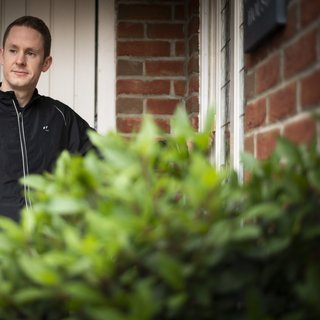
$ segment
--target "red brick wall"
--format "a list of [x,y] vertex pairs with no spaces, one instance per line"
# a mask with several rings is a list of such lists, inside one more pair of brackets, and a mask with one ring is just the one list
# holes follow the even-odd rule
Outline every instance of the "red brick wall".
[[[139,128],[144,113],[149,113],[153,115],[160,127],[170,133],[170,118],[180,102],[185,103],[193,119],[197,119],[198,109],[198,98],[199,68],[197,64],[199,59],[198,40],[199,19],[194,18],[198,15],[198,1],[171,0],[147,1],[139,0],[135,1],[121,0],[116,0],[117,20],[117,97],[116,108],[117,130],[124,134],[129,134]],[[194,120],[195,126],[198,120]]]
[[245,88],[246,103],[245,110],[245,150],[250,152],[260,159],[264,159],[270,155],[275,146],[277,137],[281,134],[298,143],[309,143],[317,134],[317,125],[311,115],[312,112],[320,109],[320,0],[290,0],[288,6],[288,20],[285,28],[277,32],[268,39],[255,51],[245,56],[246,71]]

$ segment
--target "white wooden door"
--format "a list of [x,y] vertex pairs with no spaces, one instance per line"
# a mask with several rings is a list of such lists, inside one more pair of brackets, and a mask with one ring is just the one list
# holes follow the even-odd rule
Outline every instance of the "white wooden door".
[[0,0],[0,22],[1,40],[6,26],[15,19],[23,15],[34,15],[43,19],[50,29],[52,36],[52,49],[53,63],[50,69],[47,73],[43,73],[37,87],[40,94],[50,96],[67,104],[79,113],[91,126],[95,126],[96,106],[96,51],[96,35],[95,0]]

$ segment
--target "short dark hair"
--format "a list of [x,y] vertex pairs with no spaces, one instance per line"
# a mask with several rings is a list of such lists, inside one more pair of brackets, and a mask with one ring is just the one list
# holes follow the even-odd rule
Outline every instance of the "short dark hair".
[[44,58],[48,57],[50,55],[51,47],[51,35],[49,29],[45,23],[44,22],[44,21],[39,18],[32,16],[23,16],[13,21],[6,29],[3,38],[3,47],[4,47],[10,31],[14,26],[24,26],[29,27],[39,32],[41,35],[43,39],[44,53]]

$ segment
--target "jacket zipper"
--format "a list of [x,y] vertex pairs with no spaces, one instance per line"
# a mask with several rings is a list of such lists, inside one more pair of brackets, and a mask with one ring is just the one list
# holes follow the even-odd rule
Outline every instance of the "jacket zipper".
[[[23,118],[23,114],[20,110],[19,112],[15,101],[16,100],[12,100],[17,116],[19,134],[20,146],[21,150],[22,160],[23,178],[25,178],[29,173],[28,163],[27,148],[25,136],[24,123]],[[25,205],[27,209],[31,208],[31,201],[29,195],[29,188],[30,187],[25,184],[23,185],[24,191],[24,195]]]

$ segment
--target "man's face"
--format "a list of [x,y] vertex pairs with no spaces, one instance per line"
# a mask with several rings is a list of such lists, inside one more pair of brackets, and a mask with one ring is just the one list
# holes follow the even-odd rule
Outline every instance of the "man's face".
[[23,26],[13,26],[9,33],[3,48],[0,52],[0,62],[3,66],[3,73],[4,77],[2,85],[2,89],[5,91],[12,90],[17,91],[15,90],[33,91],[36,86],[40,76],[41,72],[44,72],[48,70],[51,64],[51,57],[46,57],[44,60],[44,48],[41,34],[37,31],[31,28]]

